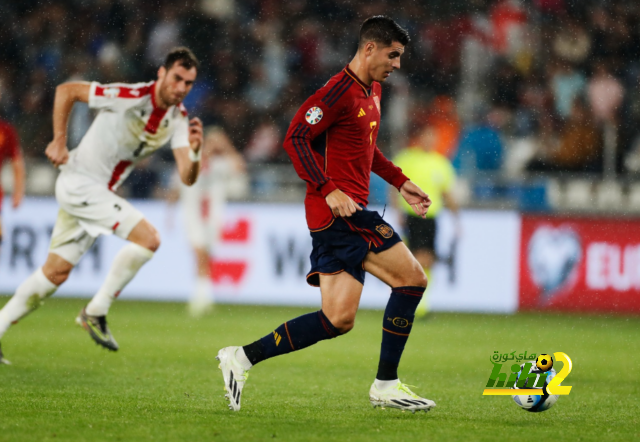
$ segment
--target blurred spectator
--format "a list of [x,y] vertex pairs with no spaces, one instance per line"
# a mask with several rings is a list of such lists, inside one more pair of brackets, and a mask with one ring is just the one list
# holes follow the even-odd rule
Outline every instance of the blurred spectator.
[[436,136],[434,150],[444,156],[450,158],[455,155],[460,135],[461,126],[457,114],[455,101],[451,97],[442,95],[437,97],[432,101],[427,119],[427,124],[433,128]]
[[590,53],[591,47],[591,37],[582,25],[576,20],[571,18],[566,21],[565,25],[560,28],[553,42],[553,49],[555,54],[558,58],[575,66],[580,66],[585,62]]
[[481,111],[477,118],[477,123],[467,126],[462,135],[458,149],[458,153],[454,162],[458,168],[468,169],[473,168],[482,171],[496,171],[500,169],[503,161],[503,145],[498,128],[501,115],[499,110],[494,110],[493,112],[485,113]]
[[616,119],[616,114],[623,101],[624,89],[620,81],[613,76],[602,61],[596,64],[593,76],[589,81],[587,88],[587,94],[596,122],[601,123],[614,123]]
[[568,172],[594,172],[601,171],[602,137],[595,125],[589,109],[583,100],[575,100],[570,116],[561,134],[559,145],[550,147],[542,153],[542,157],[529,163],[528,170],[533,171]]
[[585,75],[565,62],[557,61],[552,73],[551,82],[554,98],[555,108],[558,115],[563,118],[567,118],[571,113],[574,100],[583,93],[586,85]]

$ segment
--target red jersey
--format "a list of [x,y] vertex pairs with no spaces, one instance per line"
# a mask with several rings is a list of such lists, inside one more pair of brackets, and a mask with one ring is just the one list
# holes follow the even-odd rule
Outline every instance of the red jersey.
[[[20,151],[17,133],[13,126],[10,123],[0,120],[0,169],[5,160],[12,160],[17,159],[20,155]],[[3,193],[1,185],[0,186],[0,206],[2,201]]]
[[380,105],[381,85],[375,81],[368,87],[348,67],[333,77],[301,106],[292,121],[284,142],[284,147],[291,159],[297,173],[307,184],[305,203],[306,216],[309,229],[313,231],[323,229],[331,223],[334,217],[324,198],[335,189],[339,189],[365,208],[368,203],[370,175],[372,171],[397,188],[401,187],[408,179],[397,166],[383,156],[376,143],[380,122]]

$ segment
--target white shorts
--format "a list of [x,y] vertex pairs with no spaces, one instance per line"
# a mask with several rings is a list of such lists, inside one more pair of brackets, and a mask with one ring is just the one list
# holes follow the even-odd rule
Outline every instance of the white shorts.
[[181,202],[184,216],[186,232],[189,243],[194,248],[204,249],[208,251],[215,249],[219,241],[221,232],[223,225],[222,213],[223,207],[209,207],[207,211],[207,215],[203,214],[203,201],[190,195],[188,196],[183,193]]
[[104,185],[83,174],[64,170],[57,179],[55,191],[57,200],[60,206],[57,220],[53,230],[49,251],[61,257],[75,266],[93,244],[98,236],[114,234],[126,240],[134,227],[145,217],[128,202],[111,191]]

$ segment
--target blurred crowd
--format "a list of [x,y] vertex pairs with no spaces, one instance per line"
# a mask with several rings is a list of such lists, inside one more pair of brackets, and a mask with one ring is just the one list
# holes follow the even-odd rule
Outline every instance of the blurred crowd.
[[[190,114],[199,116],[205,124],[223,127],[249,164],[287,163],[281,143],[291,118],[303,101],[349,62],[357,47],[357,31],[364,18],[377,14],[388,14],[409,30],[413,40],[402,60],[402,68],[384,85],[380,148],[390,156],[411,143],[411,134],[426,124],[436,132],[436,150],[451,159],[462,175],[484,170],[515,176],[525,172],[601,172],[608,167],[618,172],[640,172],[640,3],[632,1],[597,0],[424,0],[420,1],[290,0],[184,0],[180,2],[132,0],[23,0],[5,3],[0,11],[3,25],[0,29],[0,115],[17,126],[26,160],[41,158],[51,135],[51,111],[55,86],[63,81],[136,82],[153,80],[167,50],[178,45],[188,45],[202,61],[197,83],[185,102]],[[77,106],[71,118],[70,147],[76,145],[93,118],[87,107]],[[154,161],[170,161],[170,155],[141,165],[138,180],[152,180]]]

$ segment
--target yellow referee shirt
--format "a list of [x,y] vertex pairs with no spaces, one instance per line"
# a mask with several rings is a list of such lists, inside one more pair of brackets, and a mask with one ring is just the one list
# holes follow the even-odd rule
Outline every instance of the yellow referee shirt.
[[[428,194],[432,202],[426,217],[435,218],[444,206],[443,193],[450,191],[455,181],[455,171],[450,161],[444,156],[436,152],[427,152],[418,147],[408,147],[398,154],[393,163],[402,169],[403,173],[407,176],[424,191]],[[404,212],[410,215],[417,216],[409,204],[399,194],[400,207]]]

